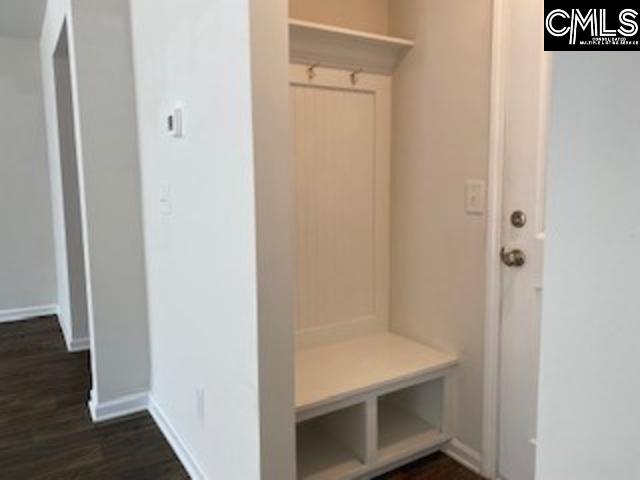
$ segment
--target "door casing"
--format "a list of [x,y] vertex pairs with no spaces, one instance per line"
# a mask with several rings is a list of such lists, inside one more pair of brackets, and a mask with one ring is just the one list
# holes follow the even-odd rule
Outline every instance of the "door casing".
[[[503,284],[500,252],[503,245],[504,199],[505,141],[505,121],[507,106],[508,48],[509,46],[509,14],[507,8],[507,0],[492,0],[492,54],[491,77],[489,173],[488,178],[486,264],[486,279],[485,346],[482,457],[481,474],[488,478],[497,479],[499,455],[500,381],[501,320]],[[549,102],[550,92],[548,87],[551,76],[551,55],[541,52],[540,60],[543,73],[547,80],[539,99],[540,103],[546,106]],[[548,128],[546,123],[540,126],[542,131]]]

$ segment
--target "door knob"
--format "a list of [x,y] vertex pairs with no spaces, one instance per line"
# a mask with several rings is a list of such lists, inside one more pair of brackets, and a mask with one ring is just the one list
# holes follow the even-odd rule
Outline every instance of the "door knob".
[[501,257],[502,261],[506,266],[511,267],[521,267],[525,265],[527,260],[526,254],[520,249],[516,249],[508,251],[504,248],[502,248],[501,253]]

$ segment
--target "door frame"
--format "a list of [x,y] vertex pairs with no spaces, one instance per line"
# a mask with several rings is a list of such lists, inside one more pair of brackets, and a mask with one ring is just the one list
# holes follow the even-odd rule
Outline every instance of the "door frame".
[[499,403],[500,335],[502,292],[501,267],[499,255],[502,237],[505,108],[506,98],[506,47],[508,41],[506,27],[505,0],[492,0],[492,25],[490,115],[489,160],[487,197],[487,204],[486,279],[484,359],[484,382],[481,474],[493,480],[498,475],[499,415],[500,407]]
[[[66,290],[62,294],[59,290],[59,315],[65,317],[60,323],[69,352],[93,351],[91,341],[93,332],[91,302],[91,289],[89,265],[89,253],[87,239],[88,225],[87,221],[83,165],[81,161],[81,152],[78,101],[75,85],[75,53],[70,18],[64,15],[48,61],[52,62],[54,105],[53,117],[54,135],[56,145],[55,168],[61,174],[54,192],[59,192],[60,212],[55,220],[56,228],[60,229],[64,246],[60,258],[56,258],[57,269],[62,271],[62,275],[58,272],[59,281],[63,281]],[[70,251],[67,243],[69,234],[67,230],[69,222],[66,198],[69,194],[75,196],[74,203],[78,213],[77,224],[81,250],[78,255],[82,262],[81,269],[84,307],[86,318],[82,319],[84,334],[78,335],[78,319],[74,313],[74,299],[71,295],[74,274],[69,265]],[[71,131],[71,138],[74,156],[70,159],[63,158],[62,151],[63,122],[61,101],[60,56],[61,52],[65,52],[65,74],[68,78],[67,98],[70,103],[69,117],[70,122],[67,126]],[[66,181],[67,172],[69,168],[75,169],[76,180],[73,185],[68,185]],[[92,372],[94,376],[96,371],[92,364]]]
[[[507,96],[509,32],[508,28],[509,24],[508,0],[492,0],[491,90],[490,97],[490,122],[487,225],[486,258],[486,283],[484,384],[483,403],[483,422],[481,474],[490,479],[498,479],[499,442],[500,382],[502,301],[502,266],[500,251],[502,246],[504,169],[505,163],[505,140]],[[550,95],[551,63],[552,55],[541,51],[541,79],[543,84],[539,101],[544,107],[543,112],[548,108]],[[548,115],[542,115],[539,142],[547,144],[546,132],[548,125]]]

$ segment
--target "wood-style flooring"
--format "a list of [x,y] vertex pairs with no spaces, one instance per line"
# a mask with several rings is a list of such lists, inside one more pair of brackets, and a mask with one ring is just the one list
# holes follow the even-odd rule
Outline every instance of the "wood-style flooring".
[[87,408],[88,394],[90,389],[89,358],[87,353],[71,354],[67,352],[56,318],[48,317],[18,323],[0,324],[0,480],[32,480],[129,479],[134,480],[185,479],[189,478],[149,415],[139,415],[120,421],[96,425],[91,422]]
[[[96,425],[91,422],[87,409],[88,392],[90,388],[89,357],[87,353],[71,354],[67,352],[56,318],[46,317],[23,322],[0,324],[0,480],[78,480],[109,479],[136,480],[189,479],[187,475],[159,430],[149,415],[138,415],[122,420]],[[383,477],[380,480],[479,480],[479,478],[443,455],[437,454]]]
[[482,480],[482,478],[455,462],[442,453],[438,453],[402,468],[394,472],[381,477],[376,480]]

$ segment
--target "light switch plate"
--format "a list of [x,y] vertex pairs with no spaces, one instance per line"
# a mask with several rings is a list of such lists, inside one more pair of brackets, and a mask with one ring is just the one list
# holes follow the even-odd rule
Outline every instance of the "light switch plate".
[[486,182],[479,180],[470,180],[466,182],[466,212],[470,214],[484,214],[486,209]]

